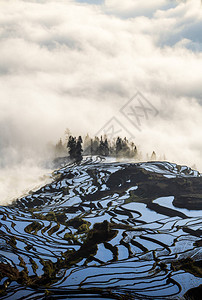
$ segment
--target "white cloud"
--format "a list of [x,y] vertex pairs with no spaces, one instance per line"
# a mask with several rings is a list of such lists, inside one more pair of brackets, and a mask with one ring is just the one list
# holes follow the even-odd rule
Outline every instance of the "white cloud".
[[172,5],[166,0],[152,0],[145,2],[147,1],[137,0],[127,0],[123,1],[111,0],[105,0],[105,7],[107,12],[123,17],[132,17],[140,15],[151,15],[154,11],[155,13],[156,9],[162,8]]
[[[28,152],[30,148],[36,152],[49,140],[56,142],[68,126],[76,134],[89,132],[93,134],[114,115],[121,118],[119,109],[138,89],[156,106],[160,113],[156,119],[143,123],[141,134],[135,132],[137,143],[142,144],[146,151],[150,152],[154,149],[160,153],[166,152],[166,158],[188,164],[196,163],[202,172],[201,154],[202,144],[200,137],[201,116],[202,110],[200,104],[202,92],[201,79],[202,75],[201,66],[202,61],[200,28],[202,19],[199,1],[191,0],[186,2],[164,1],[108,1],[101,5],[82,4],[75,1],[58,0],[48,1],[11,1],[1,0],[0,25],[0,137],[1,152],[9,146],[15,158],[22,147]],[[121,120],[130,131],[136,130],[125,120]]]

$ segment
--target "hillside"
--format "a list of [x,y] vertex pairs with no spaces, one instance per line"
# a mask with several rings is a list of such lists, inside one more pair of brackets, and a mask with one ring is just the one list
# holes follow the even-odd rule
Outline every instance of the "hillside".
[[[202,282],[202,248],[201,229],[202,221],[201,217],[202,203],[202,177],[198,172],[186,167],[166,162],[128,163],[119,163],[106,161],[100,157],[84,159],[81,164],[69,164],[55,171],[53,182],[18,200],[10,206],[0,206],[0,293],[2,299],[76,299],[180,299],[189,290],[199,286]],[[184,298],[189,299],[187,293]]]

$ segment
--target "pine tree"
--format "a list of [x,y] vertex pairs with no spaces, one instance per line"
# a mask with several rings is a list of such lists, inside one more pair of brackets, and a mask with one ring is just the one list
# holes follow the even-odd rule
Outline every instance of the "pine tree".
[[155,151],[153,151],[151,156],[151,160],[156,160],[156,155]]
[[69,141],[68,140],[71,134],[70,130],[67,128],[66,129],[64,134],[65,136],[65,141]]
[[122,156],[126,157],[130,157],[130,147],[129,147],[127,138],[126,139],[126,136],[122,142],[122,154],[121,152]]
[[80,135],[78,138],[78,142],[83,143],[82,137]]
[[74,159],[75,158],[76,146],[76,138],[71,136],[70,136],[68,141],[67,146],[69,150],[70,159]]
[[57,144],[56,143],[55,150],[55,154],[57,157],[60,156],[65,155],[65,148],[62,143],[62,139],[61,138]]
[[131,146],[130,157],[136,157],[137,155],[137,148],[134,143],[135,142],[131,142]]
[[83,146],[84,151],[85,155],[91,155],[91,140],[92,140],[89,135],[90,134],[87,134],[84,139]]
[[77,161],[75,162],[80,162],[82,159],[82,154],[83,150],[82,147],[81,143],[82,145],[82,139],[80,135],[76,141],[76,138],[71,136],[70,135],[67,146],[69,149],[70,160],[71,159]]
[[109,150],[109,146],[107,138],[106,137],[104,144],[104,153],[105,151],[104,155],[106,156],[109,156],[110,151]]
[[103,141],[102,136],[101,137],[99,145],[99,152],[98,150],[99,154],[100,155],[104,156],[105,154],[105,145]]
[[82,147],[81,143],[82,145],[82,139],[80,135],[76,143],[75,156],[75,158],[76,162],[80,162],[82,159],[82,154],[83,150]]
[[122,149],[122,139],[118,137],[116,141],[116,155],[119,155]]
[[99,146],[100,142],[98,137],[95,137],[93,141],[92,139],[92,155],[99,155]]

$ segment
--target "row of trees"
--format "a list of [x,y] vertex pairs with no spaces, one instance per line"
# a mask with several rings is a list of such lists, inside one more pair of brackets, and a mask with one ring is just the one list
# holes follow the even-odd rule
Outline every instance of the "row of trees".
[[[97,137],[93,138],[93,139],[88,136],[90,135],[85,136],[84,143],[80,135],[78,138],[77,138],[70,135],[68,139],[67,146],[70,158],[73,160],[77,161],[81,161],[82,159],[82,154],[87,155],[93,155],[110,156],[125,157],[132,158],[137,156],[137,149],[134,143],[129,143],[129,142],[126,137],[123,139],[119,137],[113,141],[109,141],[107,137],[105,136]],[[62,149],[62,145],[61,140],[57,145],[57,149]],[[82,146],[83,143],[83,148]]]
[[116,138],[118,139],[108,140],[107,136],[96,137],[92,139],[87,135],[84,140],[84,153],[87,155],[97,155],[108,156],[129,157],[131,158],[136,156],[137,154],[137,148],[133,142],[131,143],[128,141],[126,137],[123,139],[120,137]]
[[[142,159],[141,151],[138,151],[136,146],[133,142],[129,142],[125,136],[125,138],[117,137],[116,139],[110,140],[105,136],[91,138],[88,134],[85,136],[84,141],[80,135],[78,138],[72,136],[68,133],[65,145],[63,144],[61,138],[55,147],[56,152],[56,156],[66,156],[68,151],[70,159],[78,162],[82,160],[82,155],[96,155],[116,157],[133,158],[140,160]],[[147,155],[147,160],[156,160],[156,154],[153,150],[152,156]]]

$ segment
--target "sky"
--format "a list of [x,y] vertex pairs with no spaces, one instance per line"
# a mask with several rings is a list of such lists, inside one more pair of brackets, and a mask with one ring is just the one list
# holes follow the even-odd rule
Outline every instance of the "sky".
[[152,0],[148,1],[136,0],[77,1],[71,0],[0,0],[0,165],[2,169],[26,160],[26,164],[32,157],[37,162],[43,155],[47,156],[45,149],[47,143],[56,143],[68,127],[74,135],[89,133],[91,135],[107,133],[111,130],[132,139],[140,147],[143,154],[150,153],[154,150],[160,159],[165,154],[167,160],[196,167],[202,173],[202,140],[201,136],[202,110],[202,37],[201,33],[202,17],[202,8],[200,0],[177,1],[173,0]]

